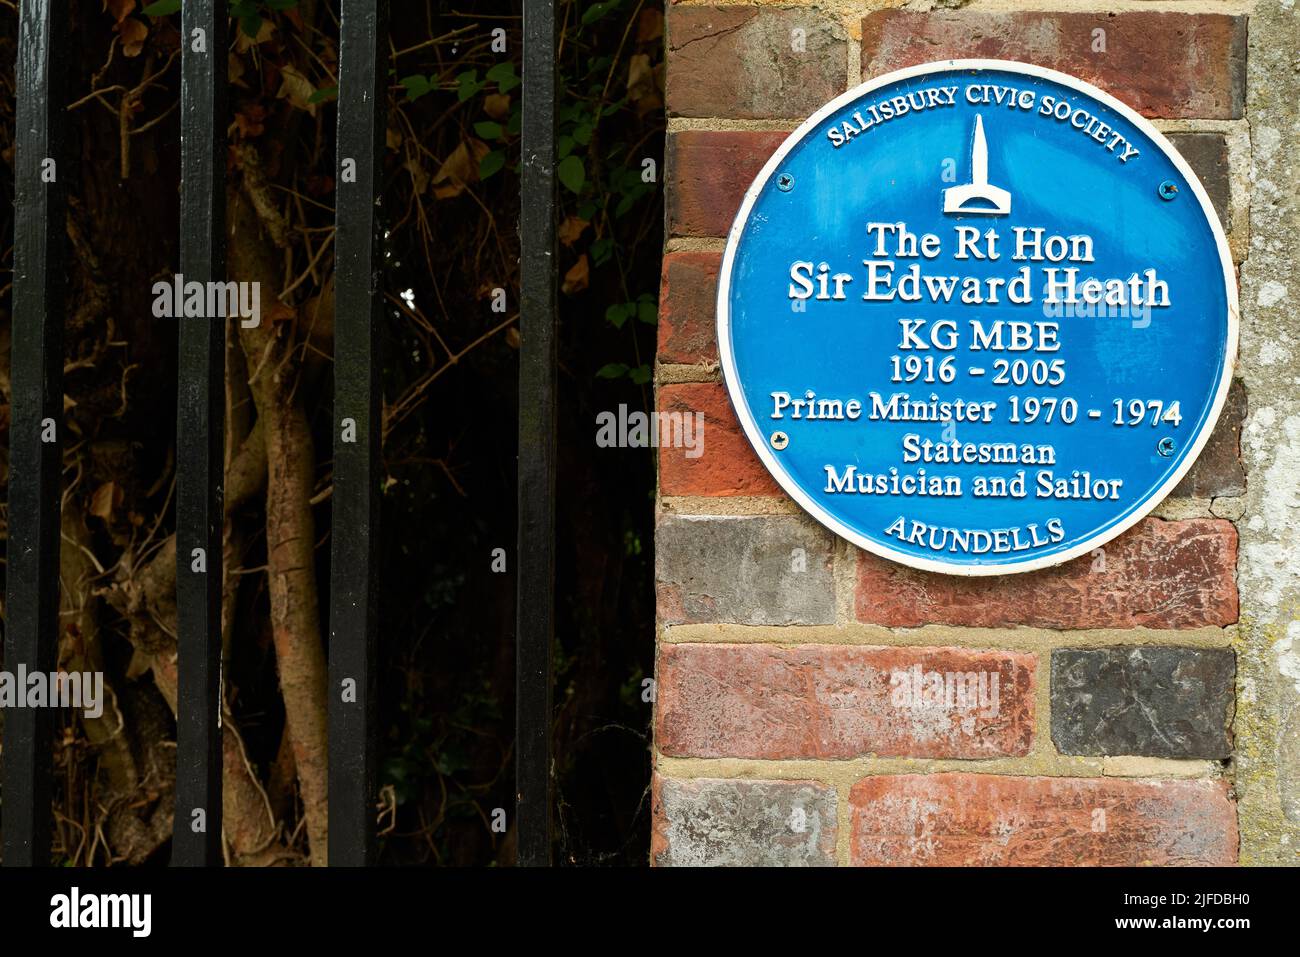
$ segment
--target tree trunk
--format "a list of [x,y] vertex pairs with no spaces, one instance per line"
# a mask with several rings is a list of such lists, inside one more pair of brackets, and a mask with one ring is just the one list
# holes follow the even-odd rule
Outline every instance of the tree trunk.
[[[266,446],[268,476],[266,510],[268,573],[272,629],[288,732],[304,808],[312,865],[324,866],[328,859],[328,750],[326,694],[327,668],[320,628],[315,562],[315,534],[311,503],[315,458],[309,423],[296,390],[298,368],[293,323],[270,323],[264,319],[257,327],[240,329],[252,393]],[[275,243],[266,235],[251,201],[244,191],[232,192],[228,208],[231,241],[230,277],[237,281],[260,282],[265,302],[281,287],[274,270],[278,255]]]

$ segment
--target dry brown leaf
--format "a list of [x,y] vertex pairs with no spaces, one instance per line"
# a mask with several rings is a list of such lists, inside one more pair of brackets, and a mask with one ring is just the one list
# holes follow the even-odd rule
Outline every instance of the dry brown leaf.
[[445,159],[432,179],[435,199],[453,198],[463,192],[468,183],[476,181],[478,177],[478,166],[480,159],[490,151],[490,147],[482,141],[472,137],[463,142]]
[[129,681],[148,673],[153,668],[153,655],[138,646],[134,651],[127,667],[126,676]]
[[510,106],[511,96],[498,93],[486,96],[484,102],[484,112],[493,119],[502,122],[508,120],[510,112]]
[[130,14],[134,9],[136,5],[136,0],[104,0],[103,9],[111,14],[116,22],[120,22]]
[[578,217],[570,215],[560,225],[558,231],[558,238],[561,243],[567,246],[573,246],[588,226],[589,222]]
[[628,98],[635,103],[655,92],[654,72],[648,54],[634,54],[629,61],[627,88]]
[[589,262],[587,256],[584,252],[565,275],[562,286],[562,292],[567,295],[573,295],[586,289],[589,282]]
[[649,65],[649,57],[643,54],[632,57],[629,64],[628,95],[638,116],[642,117],[663,108],[664,73],[663,62],[652,68]]
[[273,323],[287,321],[296,318],[296,310],[291,306],[282,302],[277,299],[273,301],[270,307],[266,312],[264,317]]
[[258,136],[264,132],[264,123],[266,116],[266,109],[258,104],[251,104],[235,114],[235,125],[243,137]]
[[396,129],[392,127],[388,127],[386,131],[386,143],[387,149],[395,151],[399,148],[403,140],[402,134]]
[[306,186],[307,194],[314,197],[322,197],[334,192],[335,182],[333,176],[317,174],[309,174],[306,179]]
[[111,521],[114,509],[121,504],[123,497],[123,491],[112,480],[99,486],[92,495],[89,513],[98,517],[106,523]]
[[277,94],[277,98],[288,99],[291,105],[306,112],[313,117],[316,115],[316,104],[309,102],[315,90],[310,81],[294,67],[286,64],[281,70],[281,86]]
[[515,349],[519,348],[521,341],[520,335],[518,329],[512,326],[506,330],[505,337],[506,342],[509,347]]
[[412,187],[416,195],[423,195],[428,185],[428,173],[415,157],[407,159],[403,164],[403,168],[409,173],[412,181]]
[[244,53],[254,46],[265,42],[270,39],[275,29],[274,25],[269,19],[263,18],[256,37],[249,37],[242,28],[237,29],[236,46],[237,52]]
[[658,9],[645,8],[641,12],[638,19],[636,38],[637,43],[652,41],[663,37],[664,14]]
[[127,18],[118,23],[114,28],[120,38],[123,55],[127,57],[133,57],[138,56],[148,35],[148,28],[142,20]]
[[227,78],[230,85],[235,85],[247,88],[247,84],[242,80],[245,70],[241,59],[231,52],[228,56],[228,74]]

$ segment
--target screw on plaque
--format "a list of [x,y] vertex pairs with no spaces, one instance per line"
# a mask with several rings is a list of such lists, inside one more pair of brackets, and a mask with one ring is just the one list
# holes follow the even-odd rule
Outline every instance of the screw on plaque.
[[783,172],[778,175],[777,182],[778,189],[783,192],[789,192],[794,187],[794,177],[789,172]]
[[1157,446],[1157,450],[1160,455],[1164,457],[1168,457],[1172,456],[1177,447],[1174,438],[1166,437],[1159,440]]
[[772,434],[770,438],[770,443],[774,449],[780,451],[787,447],[789,443],[789,438],[787,434],[778,430]]
[[1178,187],[1173,181],[1167,180],[1161,183],[1158,187],[1158,193],[1163,200],[1169,201],[1174,199],[1179,192]]

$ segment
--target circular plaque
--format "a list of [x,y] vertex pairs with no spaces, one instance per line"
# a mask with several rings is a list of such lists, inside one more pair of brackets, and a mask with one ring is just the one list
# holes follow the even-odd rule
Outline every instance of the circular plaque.
[[1198,178],[1163,136],[1133,110],[1087,83],[1050,70],[1006,61],[956,60],[899,70],[851,90],[813,114],[770,158],[748,192],[730,231],[719,279],[717,322],[723,374],[738,417],[763,463],[789,495],[823,525],[869,552],[922,569],[968,575],[1012,573],[1050,566],[1092,551],[1134,524],[1177,485],[1202,449],[1226,399],[1237,346],[1237,301],[1233,266],[1222,228]]

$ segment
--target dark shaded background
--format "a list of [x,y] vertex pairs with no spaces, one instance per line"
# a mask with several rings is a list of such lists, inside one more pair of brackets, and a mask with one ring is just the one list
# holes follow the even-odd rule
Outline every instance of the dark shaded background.
[[[387,864],[510,864],[514,833],[492,831],[494,808],[513,813],[514,594],[518,247],[520,3],[392,0],[389,148],[385,168],[389,308],[383,332],[386,422],[380,622],[383,862]],[[131,605],[174,522],[175,326],[152,316],[152,283],[177,269],[179,138],[178,14],[150,18],[134,0],[73,2],[72,122],[80,157],[70,183],[63,574],[61,660],[67,669],[101,661],[123,717],[122,734],[112,737],[65,713],[56,759],[56,859],[65,865],[167,862],[176,729],[157,668],[166,640],[167,598]],[[653,673],[652,523],[654,476],[651,450],[597,448],[594,419],[600,410],[650,408],[662,213],[658,181],[644,182],[642,161],[662,157],[662,15],[659,3],[563,3],[561,143],[570,160],[561,189],[561,377],[555,723],[558,861],[581,864],[644,864],[648,850],[649,705],[641,681]],[[233,0],[229,139],[232,204],[257,168],[292,235],[281,248],[232,235],[231,279],[250,262],[285,279],[263,293],[262,309],[291,356],[292,396],[307,412],[320,635],[328,635],[332,248],[321,248],[332,227],[337,3]],[[243,502],[228,522],[226,696],[247,755],[250,786],[263,789],[275,820],[275,853],[245,863],[304,863],[309,852],[285,729],[285,709],[266,584],[266,491]],[[0,191],[12,199],[15,9],[0,3]],[[8,354],[12,246],[5,242],[0,348]],[[0,439],[7,451],[9,362],[0,358]],[[250,374],[232,333],[227,376]],[[233,428],[250,429],[256,419],[246,401],[235,408]],[[0,232],[12,237],[12,202],[0,203]],[[303,277],[277,312],[270,307],[291,278]],[[496,548],[506,551],[506,573],[492,571]],[[505,53],[491,49],[496,28],[505,30]],[[505,313],[492,310],[496,288],[505,289]]]

